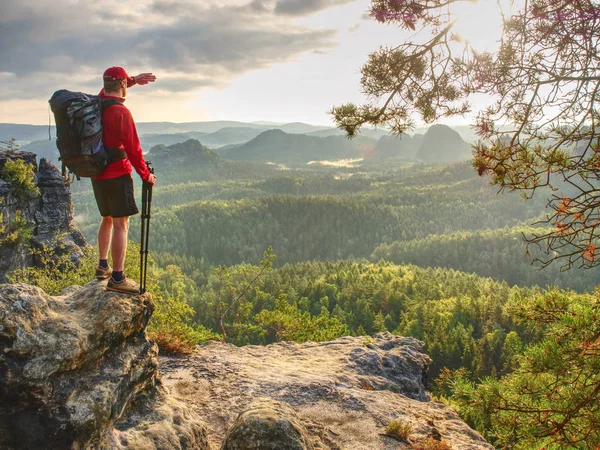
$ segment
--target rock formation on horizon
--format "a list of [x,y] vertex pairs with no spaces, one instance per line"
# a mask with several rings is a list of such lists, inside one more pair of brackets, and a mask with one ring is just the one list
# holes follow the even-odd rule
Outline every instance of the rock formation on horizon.
[[419,159],[427,163],[444,164],[464,161],[472,158],[471,146],[463,140],[459,133],[446,125],[437,124],[431,126],[426,132],[420,145],[417,155]]
[[218,161],[220,159],[218,155],[204,146],[197,139],[189,139],[184,142],[177,143],[167,146],[160,144],[152,147],[148,155],[156,165],[164,167],[175,166],[183,164],[198,163],[209,163]]
[[28,199],[20,200],[13,195],[10,183],[0,178],[0,228],[6,227],[15,217],[19,209],[28,225],[32,227],[33,235],[27,245],[0,245],[0,283],[5,282],[7,272],[17,269],[35,265],[35,257],[29,252],[30,248],[40,248],[42,244],[50,246],[55,254],[67,253],[76,259],[82,253],[80,248],[87,245],[83,235],[72,225],[73,215],[73,208],[69,185],[63,178],[59,170],[50,162],[43,157],[38,166],[35,154],[21,151],[0,151],[0,173],[8,160],[20,159],[33,167],[35,172],[34,183],[39,190],[39,194]]

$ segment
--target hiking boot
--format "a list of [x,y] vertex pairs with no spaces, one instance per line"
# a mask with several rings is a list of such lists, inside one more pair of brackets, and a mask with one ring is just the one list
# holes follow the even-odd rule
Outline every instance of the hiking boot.
[[121,282],[117,282],[111,277],[108,282],[106,289],[112,291],[133,294],[140,294],[140,286],[135,282],[125,277],[123,279]]
[[99,266],[96,267],[96,279],[103,280],[109,278],[112,274],[112,269],[110,265],[106,268]]

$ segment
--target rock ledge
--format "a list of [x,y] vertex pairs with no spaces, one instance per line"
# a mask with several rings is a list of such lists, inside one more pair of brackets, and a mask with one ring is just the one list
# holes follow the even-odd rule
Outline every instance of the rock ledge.
[[[250,346],[240,348],[227,344],[212,342],[199,346],[194,354],[187,358],[161,357],[160,364],[165,384],[196,407],[207,421],[209,442],[217,449],[225,441],[224,449],[259,449],[251,443],[261,442],[260,434],[277,429],[273,424],[278,423],[290,432],[284,434],[295,443],[288,448],[316,449],[374,450],[411,448],[385,434],[385,427],[392,420],[400,420],[412,426],[411,442],[432,438],[444,440],[456,450],[493,450],[481,436],[470,428],[450,409],[441,403],[429,401],[425,388],[425,373],[431,361],[423,352],[423,344],[415,339],[380,333],[373,338],[345,337],[329,342],[300,344],[284,342],[264,347]],[[239,436],[245,431],[259,438],[248,440],[248,447],[239,446]],[[294,413],[284,413],[280,405],[287,403]],[[263,398],[257,407],[256,398]]]
[[0,285],[0,449],[162,449],[207,449],[205,426],[195,412],[170,396],[158,377],[158,347],[146,338],[145,329],[154,308],[150,295],[132,296],[105,291],[105,282],[94,281],[79,289],[69,289],[65,296],[50,297],[38,288],[26,285]]

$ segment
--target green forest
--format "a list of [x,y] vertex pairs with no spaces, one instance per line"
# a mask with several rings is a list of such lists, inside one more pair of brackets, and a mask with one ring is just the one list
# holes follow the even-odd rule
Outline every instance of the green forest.
[[[600,110],[600,2],[593,0],[496,0],[369,0],[359,15],[344,17],[358,2],[337,1],[254,1],[241,4],[140,5],[139,24],[126,39],[137,51],[125,64],[143,64],[160,74],[156,89],[133,108],[146,161],[152,161],[157,177],[151,204],[148,287],[156,306],[146,332],[163,354],[190,355],[198,345],[214,340],[237,346],[331,340],[351,334],[370,347],[379,332],[419,338],[433,362],[425,381],[432,400],[446,404],[496,448],[515,450],[600,450]],[[35,167],[12,159],[19,148],[58,163],[60,157],[43,114],[30,118],[45,125],[0,124],[0,142],[11,155],[0,171],[2,198],[8,208],[0,211],[0,255],[31,256],[36,265],[7,271],[7,282],[35,284],[53,296],[72,285],[89,283],[98,262],[96,243],[100,218],[89,179],[71,183],[74,223],[90,244],[77,255],[60,254],[59,242],[36,242],[35,203],[39,196],[53,196],[40,189]],[[36,110],[32,105],[79,69],[77,89],[91,88],[95,66],[121,55],[111,43],[128,14],[104,14],[86,36],[66,23],[77,15],[72,5],[52,7],[53,17],[26,4],[8,17],[7,65],[3,78],[11,123]],[[125,271],[130,280],[140,278],[140,216],[132,217]],[[130,78],[122,67],[120,78],[105,78],[107,92],[125,98],[128,87],[153,83],[158,78],[150,72]],[[47,46],[28,38],[45,16]],[[277,122],[292,117],[296,120],[327,117],[327,126]],[[222,115],[258,121],[183,122]],[[354,75],[347,103],[332,105]],[[98,62],[80,60],[80,56],[101,46]],[[136,198],[140,198],[142,180],[133,172]],[[355,55],[363,58],[364,66],[348,68]],[[395,34],[373,32],[377,22]],[[450,443],[435,441],[430,448],[450,448]],[[57,171],[51,183],[61,184]]]
[[[600,272],[597,268],[562,270],[559,261],[542,270],[533,260],[545,252],[526,247],[528,236],[552,228],[545,220],[548,191],[540,191],[531,200],[514,193],[501,193],[473,171],[470,161],[443,166],[401,161],[364,160],[354,165],[285,167],[224,159],[194,140],[168,146],[158,145],[149,152],[159,179],[153,195],[150,235],[150,289],[157,305],[149,330],[164,352],[187,353],[197,344],[213,338],[237,345],[265,345],[281,341],[328,341],[345,335],[364,336],[365,346],[376,333],[389,332],[422,340],[433,361],[427,384],[434,398],[448,403],[491,442],[501,446],[513,435],[525,432],[509,421],[494,398],[524,387],[523,369],[541,351],[548,351],[549,340],[572,321],[593,320],[598,313],[595,289]],[[37,284],[53,294],[72,283],[85,283],[97,259],[92,247],[79,268],[68,261],[39,253],[47,268],[14,272],[9,279]],[[99,217],[88,180],[72,184],[75,221],[93,244]],[[127,269],[129,277],[138,277],[139,219],[132,218]],[[582,344],[580,334],[565,340],[566,348],[552,348],[553,358],[561,358]],[[557,366],[549,363],[526,369],[545,380]],[[591,371],[585,354],[573,356],[584,371]]]
[[[265,249],[271,246],[277,257],[275,265],[308,261],[325,261],[360,258],[376,262],[381,259],[394,262],[455,269],[520,286],[556,286],[581,292],[592,290],[600,274],[597,269],[561,271],[560,262],[542,270],[531,264],[541,249],[529,248],[529,256],[523,238],[549,225],[542,223],[534,224],[544,219],[547,199],[543,192],[526,201],[515,193],[500,193],[488,181],[477,176],[468,162],[447,166],[410,163],[366,161],[358,167],[315,168],[311,165],[291,170],[284,170],[268,165],[222,159],[195,140],[179,144],[153,147],[148,156],[155,166],[160,180],[153,192],[152,249],[156,252],[192,257],[210,265],[259,264]],[[95,241],[99,217],[89,182],[74,183],[73,199],[77,225],[91,242]],[[133,220],[129,238],[137,242],[139,232]],[[171,152],[177,152],[177,157],[167,157]]]

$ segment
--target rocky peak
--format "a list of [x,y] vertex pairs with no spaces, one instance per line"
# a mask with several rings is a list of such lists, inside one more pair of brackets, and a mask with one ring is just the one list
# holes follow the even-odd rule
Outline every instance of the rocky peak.
[[39,193],[29,198],[20,200],[14,195],[11,183],[0,178],[0,214],[2,218],[1,225],[9,229],[9,224],[15,220],[18,211],[22,213],[23,218],[32,229],[32,236],[31,241],[20,245],[0,244],[0,282],[6,282],[5,275],[12,270],[29,266],[35,265],[35,258],[28,250],[32,248],[40,248],[43,244],[51,247],[53,252],[57,254],[68,253],[76,260],[81,254],[81,247],[87,245],[82,235],[72,224],[73,212],[69,183],[64,180],[59,170],[50,162],[43,157],[38,166],[35,154],[26,152],[14,151],[0,151],[0,172],[5,166],[7,161],[20,159],[34,168],[34,184],[38,189]]

